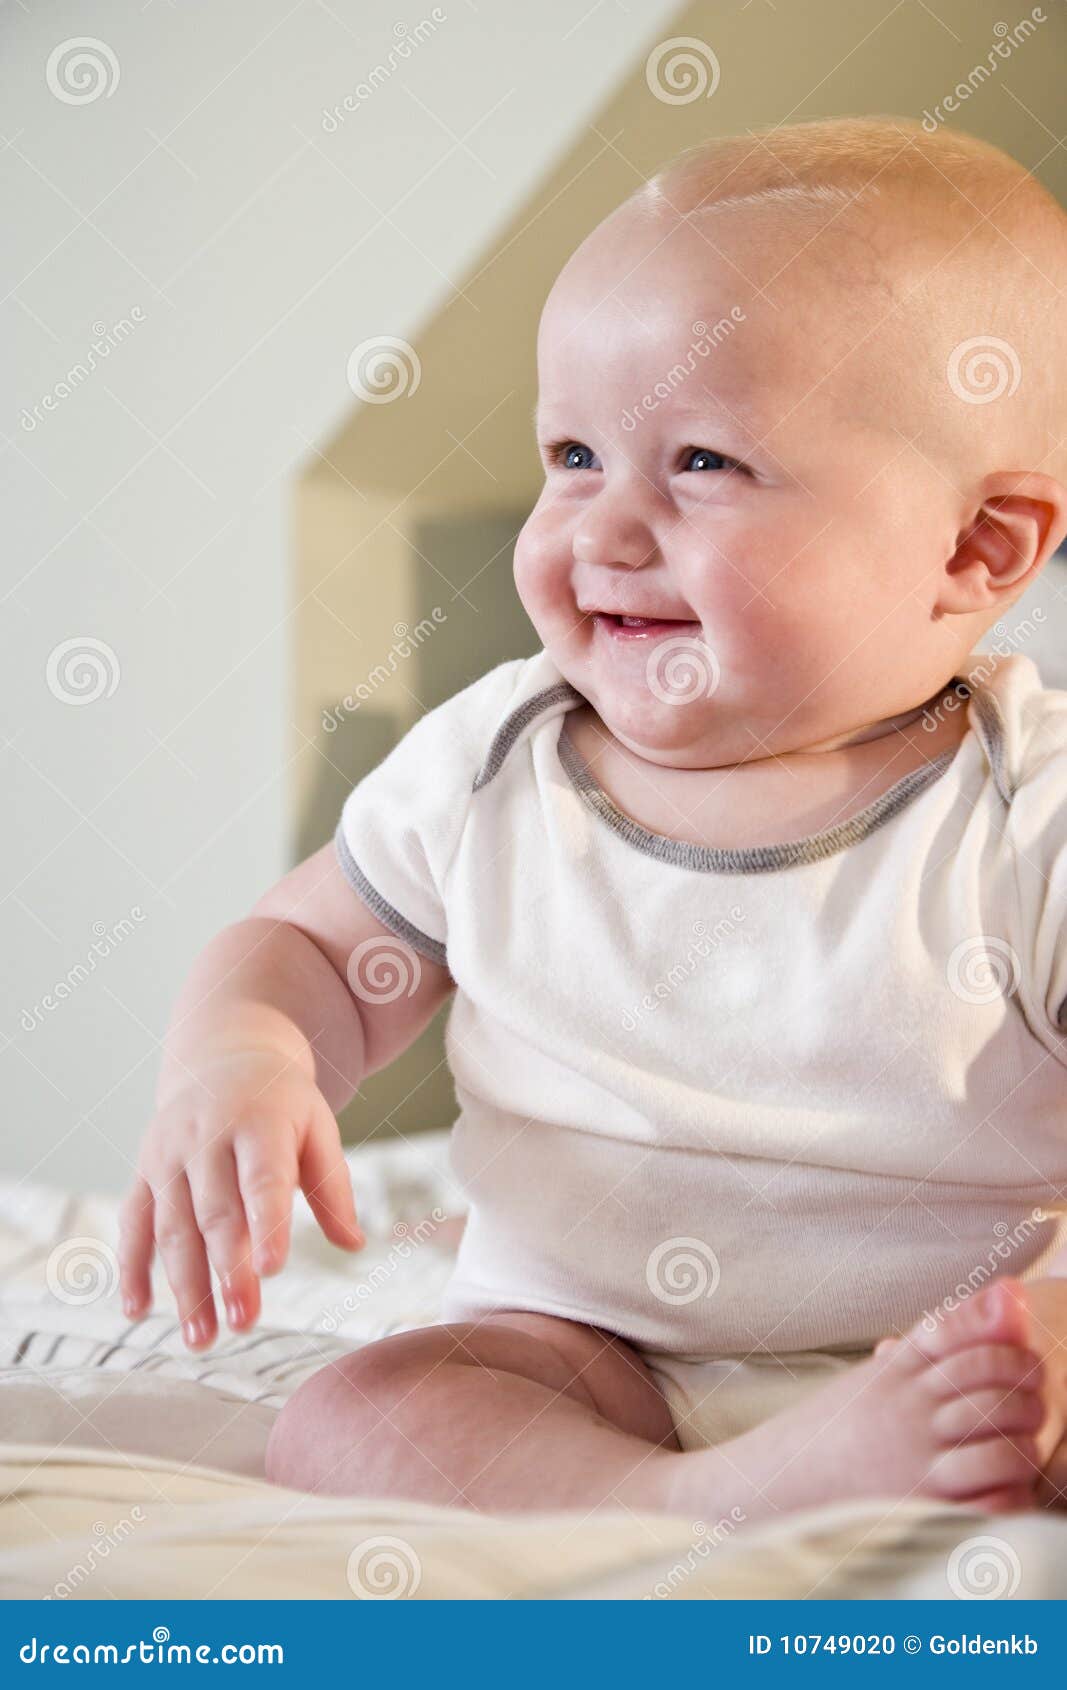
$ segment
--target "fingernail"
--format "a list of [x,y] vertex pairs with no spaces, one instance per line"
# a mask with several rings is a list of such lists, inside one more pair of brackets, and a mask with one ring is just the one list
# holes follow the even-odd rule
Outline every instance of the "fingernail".
[[1001,1292],[999,1287],[994,1285],[982,1293],[979,1299],[978,1307],[980,1319],[987,1324],[994,1324],[999,1317]]
[[244,1313],[244,1306],[242,1301],[235,1299],[226,1300],[227,1317],[231,1327],[237,1326],[241,1323]]
[[139,1311],[139,1304],[131,1297],[125,1297],[123,1300],[123,1309],[125,1314],[128,1319],[134,1319]]
[[185,1322],[183,1328],[186,1343],[191,1346],[196,1346],[202,1343],[207,1335],[207,1326],[202,1317],[194,1317]]

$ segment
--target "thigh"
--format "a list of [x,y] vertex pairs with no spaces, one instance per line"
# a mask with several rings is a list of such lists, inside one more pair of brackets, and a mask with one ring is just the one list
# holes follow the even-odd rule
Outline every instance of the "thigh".
[[499,1310],[472,1320],[458,1320],[387,1336],[333,1360],[302,1383],[282,1410],[281,1418],[306,1424],[309,1410],[321,1425],[328,1421],[340,1431],[358,1420],[385,1416],[399,1422],[413,1414],[436,1413],[435,1402],[441,1391],[453,1396],[461,1385],[465,1392],[472,1379],[457,1380],[457,1374],[485,1373],[524,1380],[576,1403],[617,1428],[653,1443],[679,1448],[667,1399],[640,1355],[620,1338],[589,1326],[537,1312]]
[[540,1387],[527,1410],[527,1419],[539,1420],[554,1399],[564,1399],[608,1424],[654,1445],[679,1449],[666,1400],[639,1355],[619,1338],[586,1326],[538,1313],[499,1311],[475,1321],[457,1321],[388,1336],[327,1363],[297,1388],[277,1417],[267,1447],[266,1470],[270,1480],[300,1489],[345,1489],[348,1469],[372,1463],[380,1476],[387,1470],[395,1476],[383,1494],[407,1494],[397,1474],[409,1468],[410,1492],[429,1500],[454,1500],[447,1490],[439,1497],[434,1486],[442,1471],[433,1459],[419,1467],[424,1446],[445,1426],[453,1443],[469,1435],[479,1444],[493,1405],[492,1384],[509,1378]]
[[[538,1312],[501,1310],[483,1317],[476,1323],[466,1323],[464,1343],[484,1366],[500,1366],[546,1384],[585,1404],[607,1422],[628,1433],[671,1449],[680,1448],[665,1394],[637,1351],[620,1337],[589,1326]],[[508,1333],[522,1337],[521,1345],[505,1340],[508,1347],[501,1352],[499,1336]]]

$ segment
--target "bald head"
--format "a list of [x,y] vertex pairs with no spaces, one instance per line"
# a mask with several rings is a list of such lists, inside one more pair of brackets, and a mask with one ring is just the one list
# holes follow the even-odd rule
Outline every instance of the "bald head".
[[1057,203],[1021,164],[996,148],[971,136],[942,129],[930,134],[921,124],[900,117],[819,120],[722,138],[693,147],[664,166],[635,197],[666,198],[681,211],[756,194],[786,193],[790,190],[863,190],[874,184],[889,194],[904,187],[914,195],[928,195],[939,206],[962,201],[988,215],[997,207],[1019,228],[1035,207],[1053,215],[1059,210]]
[[1063,394],[1067,389],[1067,336],[1061,291],[1067,272],[1067,213],[1024,167],[994,147],[971,137],[896,118],[821,120],[711,141],[691,149],[666,165],[607,221],[664,230],[685,222],[742,281],[778,307],[815,312],[833,298],[854,357],[881,345],[890,366],[899,368],[901,398],[911,392],[936,429],[938,453],[977,468],[976,456],[1067,477]]
[[[1066,374],[1059,282],[1067,274],[1063,211],[1019,165],[980,143],[886,119],[812,124],[712,143],[678,158],[599,225],[565,264],[544,307],[538,338],[538,435],[546,471],[544,490],[516,546],[516,578],[526,609],[561,670],[622,742],[657,761],[705,768],[767,752],[821,744],[845,729],[912,710],[953,674],[994,620],[1019,599],[1067,530],[1067,467],[1060,414]],[[605,614],[698,624],[722,677],[692,719],[651,705],[643,659],[604,644],[596,630]]]

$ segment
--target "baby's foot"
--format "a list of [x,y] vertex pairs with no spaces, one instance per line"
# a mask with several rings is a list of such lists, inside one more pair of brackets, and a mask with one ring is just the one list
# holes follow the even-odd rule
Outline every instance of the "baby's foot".
[[[1043,1387],[1044,1417],[1035,1438],[1036,1460],[1042,1476],[1037,1485],[1036,1500],[1046,1506],[1067,1510],[1067,1278],[1042,1278],[1015,1289],[1024,1300],[1028,1317],[1027,1326],[1028,1347],[1043,1363]],[[874,1354],[883,1353],[906,1340],[892,1337],[882,1340]]]
[[883,1348],[788,1410],[727,1445],[698,1453],[709,1483],[719,1491],[730,1470],[749,1487],[754,1514],[861,1496],[904,1498],[919,1495],[999,1512],[1031,1506],[1040,1471],[1037,1437],[1046,1419],[1043,1363],[1028,1347],[1028,1316],[1023,1289],[1013,1281],[1003,1280],[946,1315],[932,1332],[920,1324],[893,1346]]

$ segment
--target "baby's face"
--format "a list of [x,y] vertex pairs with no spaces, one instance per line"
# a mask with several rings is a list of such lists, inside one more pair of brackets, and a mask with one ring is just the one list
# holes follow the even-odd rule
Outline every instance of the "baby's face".
[[[937,689],[972,642],[963,629],[948,630],[937,609],[945,562],[954,548],[963,497],[914,444],[931,418],[914,413],[906,360],[920,355],[890,311],[891,297],[859,267],[853,288],[841,273],[849,252],[787,260],[768,240],[767,224],[742,209],[721,211],[696,229],[626,211],[597,230],[564,269],[546,304],[540,330],[538,436],[547,479],[517,543],[517,589],[547,651],[616,737],[655,762],[704,767],[814,744],[912,707]],[[793,227],[788,252],[804,244]]]

